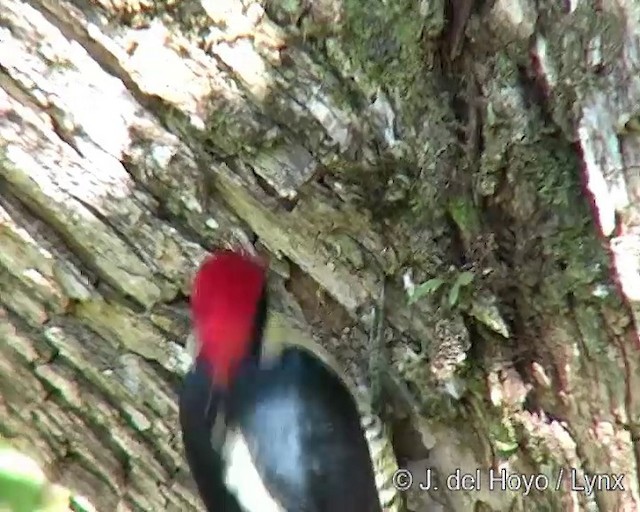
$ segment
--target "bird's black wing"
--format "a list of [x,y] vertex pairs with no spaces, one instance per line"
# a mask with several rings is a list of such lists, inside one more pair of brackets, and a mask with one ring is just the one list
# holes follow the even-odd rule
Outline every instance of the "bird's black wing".
[[200,495],[206,507],[209,512],[243,512],[234,496],[230,494],[224,484],[224,465],[220,453],[212,444],[212,432],[221,403],[221,398],[213,389],[207,370],[203,363],[197,362],[185,378],[179,399],[179,416],[186,457],[192,476],[196,483]]
[[284,351],[278,364],[266,369],[255,365],[242,368],[243,375],[234,387],[229,405],[229,422],[235,423],[245,438],[255,466],[271,496],[289,512],[381,512],[371,459],[360,421],[360,415],[352,395],[337,375],[319,360],[304,350],[293,348]]

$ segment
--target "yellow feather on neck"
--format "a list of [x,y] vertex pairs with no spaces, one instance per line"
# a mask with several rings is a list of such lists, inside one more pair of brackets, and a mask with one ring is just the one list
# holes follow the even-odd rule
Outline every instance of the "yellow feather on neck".
[[344,370],[335,358],[323,347],[317,342],[303,329],[295,325],[294,321],[278,311],[272,311],[269,315],[265,326],[262,349],[261,359],[266,364],[278,358],[283,350],[288,347],[293,347],[306,350],[315,356],[336,373],[350,389],[354,385],[347,381]]

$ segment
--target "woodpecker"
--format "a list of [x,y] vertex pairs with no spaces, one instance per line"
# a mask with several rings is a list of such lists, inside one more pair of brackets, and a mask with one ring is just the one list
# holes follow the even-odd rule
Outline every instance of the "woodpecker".
[[276,357],[263,358],[263,338],[268,311],[267,272],[266,264],[254,256],[231,250],[220,250],[205,260],[196,274],[191,295],[191,310],[197,353],[193,367],[185,378],[179,400],[180,423],[187,461],[201,497],[208,512],[381,512],[372,462],[355,399],[344,382],[327,363],[302,346],[294,343],[283,348]]

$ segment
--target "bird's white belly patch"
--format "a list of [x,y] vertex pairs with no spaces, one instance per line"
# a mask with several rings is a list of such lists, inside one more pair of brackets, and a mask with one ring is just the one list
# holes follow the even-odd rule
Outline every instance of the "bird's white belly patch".
[[225,477],[225,483],[230,492],[235,496],[243,510],[247,512],[287,512],[270,494],[263,482],[255,466],[244,436],[238,430],[228,430],[223,449],[223,456],[226,463]]

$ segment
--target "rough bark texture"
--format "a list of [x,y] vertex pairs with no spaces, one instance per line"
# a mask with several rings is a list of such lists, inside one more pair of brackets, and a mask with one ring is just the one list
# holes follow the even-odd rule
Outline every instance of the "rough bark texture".
[[[440,482],[439,491],[411,493],[410,510],[576,510],[631,511],[639,509],[640,345],[635,324],[640,313],[639,232],[640,7],[637,1],[421,0],[273,0],[269,1],[1,0],[0,17],[0,434],[40,458],[54,479],[89,497],[100,510],[195,510],[200,507],[186,471],[177,430],[175,391],[189,361],[183,348],[189,330],[186,306],[190,277],[207,249],[236,241],[253,241],[271,254],[275,305],[284,320],[312,333],[357,377],[365,378],[372,348],[367,345],[368,313],[387,280],[384,395],[394,412],[389,416],[399,460],[420,474],[432,467]],[[487,468],[548,476],[548,490],[489,489]],[[571,469],[578,475],[624,473],[624,490],[597,489],[590,494],[571,486]],[[481,490],[448,492],[445,477],[456,470],[482,473]]]

